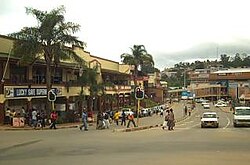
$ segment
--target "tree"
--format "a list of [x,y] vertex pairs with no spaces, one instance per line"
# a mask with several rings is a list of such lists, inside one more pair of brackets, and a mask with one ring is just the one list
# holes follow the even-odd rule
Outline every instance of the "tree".
[[122,62],[126,64],[133,65],[134,67],[134,72],[133,74],[134,78],[135,86],[137,86],[136,78],[138,77],[138,73],[139,69],[140,69],[145,65],[149,65],[153,66],[154,64],[153,58],[152,55],[148,54],[146,50],[144,45],[134,45],[133,48],[130,48],[132,52],[132,54],[129,54],[125,53],[121,55]]
[[230,57],[225,54],[222,54],[220,60],[221,58],[221,63],[224,67],[228,68],[230,65]]
[[248,57],[245,57],[243,61],[243,65],[246,67],[250,67],[250,56],[246,56]]
[[[65,22],[64,16],[65,10],[64,5],[59,7],[49,12],[45,11],[41,11],[36,9],[30,8],[26,8],[26,13],[35,16],[38,22],[38,26],[34,27],[25,27],[19,32],[10,34],[10,36],[17,39],[14,44],[14,54],[21,59],[21,63],[25,65],[33,63],[38,60],[44,59],[46,63],[46,76],[47,90],[49,91],[52,86],[52,82],[51,77],[53,77],[54,69],[60,64],[60,60],[67,59],[73,59],[79,63],[80,65],[84,65],[85,62],[80,57],[76,55],[72,48],[68,47],[74,45],[84,47],[84,43],[78,40],[77,37],[70,35],[75,33],[80,30],[80,25],[70,22]],[[49,102],[47,104],[50,109],[52,108]]]
[[243,62],[242,58],[241,58],[239,53],[236,53],[234,57],[232,59],[231,66],[235,68],[240,67],[241,67]]
[[90,97],[89,97],[91,105],[93,105],[93,100],[99,96],[105,96],[105,98],[108,98],[104,95],[106,95],[105,91],[105,87],[114,87],[114,85],[112,83],[99,81],[100,79],[100,75],[98,72],[98,66],[97,66],[93,68],[89,68],[87,67],[83,68],[83,74],[79,77],[78,82],[80,84],[81,88],[78,101],[79,103],[79,111],[81,114],[82,106],[82,105],[86,97],[85,98],[86,94],[84,92],[84,86],[88,86],[89,87]]

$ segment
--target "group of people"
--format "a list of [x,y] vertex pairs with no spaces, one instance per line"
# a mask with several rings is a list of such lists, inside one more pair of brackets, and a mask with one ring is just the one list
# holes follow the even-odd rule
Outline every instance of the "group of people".
[[34,128],[35,129],[39,127],[39,128],[43,128],[46,126],[46,122],[49,121],[51,130],[52,128],[56,129],[56,123],[58,116],[58,115],[55,110],[50,113],[49,120],[47,120],[48,118],[44,110],[38,110],[34,108],[33,107],[31,111],[26,111],[24,107],[23,107],[20,109],[12,110],[8,107],[5,112],[5,123],[10,125],[13,126],[13,119],[16,118],[22,118],[24,119],[24,123],[22,124],[26,124]]
[[[96,128],[99,128],[99,123],[103,123],[104,127],[105,125],[107,129],[108,127],[109,129],[110,123],[114,122],[118,127],[119,123],[120,119],[121,120],[121,124],[119,125],[124,126],[127,126],[127,128],[129,128],[131,122],[135,128],[136,126],[134,119],[134,115],[132,113],[126,114],[124,110],[123,112],[122,110],[121,115],[119,111],[116,111],[113,115],[109,112],[105,112],[103,113],[99,112],[97,116],[97,125],[98,127]],[[126,124],[126,123],[127,119],[128,121],[127,125]]]
[[14,125],[13,124],[13,118],[18,117],[28,118],[27,117],[28,115],[25,110],[23,106],[21,109],[13,109],[11,110],[8,106],[5,111],[4,122],[6,124]]
[[[115,113],[111,112],[98,112],[97,115],[96,125],[96,129],[108,129],[113,121],[116,125],[126,126],[128,128],[130,127],[130,123],[132,123],[135,128],[136,126],[136,124],[134,120],[134,115],[131,113],[130,112],[127,116],[123,110],[121,114],[117,111]],[[85,108],[82,110],[82,114],[81,116],[82,120],[82,124],[79,127],[81,131],[84,127],[85,132],[86,131],[88,130],[88,114]],[[118,122],[121,120],[121,123]],[[128,123],[126,122],[128,119]]]
[[[46,125],[46,117],[47,119],[45,112],[43,111],[37,112],[37,110],[36,109],[32,109],[31,116],[31,125],[35,130],[38,126],[39,127],[43,129]],[[50,119],[48,120],[50,120],[49,124],[50,122],[50,126],[49,128],[51,129],[53,129],[51,128],[56,129],[56,122],[58,117],[58,113],[57,115],[56,111],[52,111],[50,114]]]
[[175,118],[174,113],[172,108],[168,109],[170,110],[166,110],[166,113],[163,124],[162,129],[168,128],[169,131],[174,130],[175,122]]
[[[128,113],[128,115],[126,115],[125,111],[122,111],[121,116],[121,124],[122,126],[126,126],[126,121],[128,118],[127,128],[131,127],[130,126],[131,121],[133,125],[135,128],[136,126],[134,119],[134,115],[132,113]],[[116,118],[116,124],[119,125],[119,118]],[[118,110],[117,113],[119,113]]]

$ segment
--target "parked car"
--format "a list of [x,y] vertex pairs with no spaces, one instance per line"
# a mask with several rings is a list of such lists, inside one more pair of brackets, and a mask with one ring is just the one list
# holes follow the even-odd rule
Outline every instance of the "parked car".
[[218,128],[219,126],[219,117],[218,117],[216,112],[207,112],[203,113],[203,114],[201,118],[201,128],[208,127],[213,127]]
[[149,109],[147,108],[143,108],[141,111],[141,117],[144,117],[148,116],[149,112]]
[[223,102],[219,102],[215,104],[215,107],[226,107],[227,105],[227,104]]

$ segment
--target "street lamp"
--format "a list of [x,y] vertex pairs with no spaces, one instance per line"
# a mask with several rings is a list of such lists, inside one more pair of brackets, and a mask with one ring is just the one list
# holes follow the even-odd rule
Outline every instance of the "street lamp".
[[184,69],[184,89],[186,89],[186,71]]

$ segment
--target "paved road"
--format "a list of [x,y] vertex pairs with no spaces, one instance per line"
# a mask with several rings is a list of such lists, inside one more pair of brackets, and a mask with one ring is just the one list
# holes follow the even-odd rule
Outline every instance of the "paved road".
[[211,108],[217,111],[220,117],[220,127],[217,129],[200,129],[200,116],[205,111],[199,104],[192,116],[177,123],[174,131],[169,131],[163,130],[159,127],[140,131],[130,132],[114,132],[107,130],[99,130],[101,131],[91,130],[86,132],[76,129],[43,130],[45,131],[0,131],[0,164],[5,165],[20,164],[18,165],[31,164],[41,165],[48,164],[58,164],[62,165],[71,164],[88,164],[92,165],[109,164],[113,164],[126,165],[130,164],[143,165],[161,164],[200,165],[216,164],[225,165],[233,165],[237,164],[244,165],[248,165],[250,160],[250,128],[234,128],[232,125],[232,114],[223,112],[219,109]]

